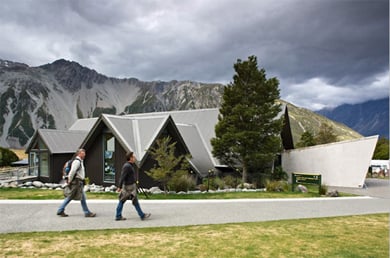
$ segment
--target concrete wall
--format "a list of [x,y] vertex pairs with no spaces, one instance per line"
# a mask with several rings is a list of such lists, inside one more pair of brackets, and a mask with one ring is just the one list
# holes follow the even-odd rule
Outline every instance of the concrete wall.
[[317,173],[322,175],[322,183],[329,186],[352,187],[363,187],[366,175],[378,140],[378,136],[372,136],[359,139],[314,146],[292,150],[287,150],[282,153],[282,167],[289,175],[290,181],[292,177],[291,173]]

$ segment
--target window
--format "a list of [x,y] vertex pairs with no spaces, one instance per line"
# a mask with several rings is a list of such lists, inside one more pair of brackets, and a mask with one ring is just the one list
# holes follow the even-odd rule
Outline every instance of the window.
[[47,152],[41,152],[40,155],[40,176],[47,177],[49,177],[49,161],[48,163],[49,156]]
[[115,181],[115,137],[111,134],[105,134],[104,137],[104,143],[103,154],[104,158],[103,171],[103,181],[105,182],[114,183]]
[[38,154],[37,152],[30,152],[30,156],[29,161],[30,170],[29,175],[34,176],[38,176],[39,165],[39,161]]

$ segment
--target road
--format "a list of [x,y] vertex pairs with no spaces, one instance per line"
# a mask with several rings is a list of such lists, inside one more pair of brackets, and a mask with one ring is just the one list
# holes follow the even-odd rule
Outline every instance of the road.
[[125,221],[115,221],[114,217],[117,200],[87,200],[90,210],[97,213],[96,218],[84,218],[79,201],[71,201],[66,210],[70,217],[60,217],[56,215],[56,211],[62,200],[43,200],[39,201],[25,200],[0,200],[0,233],[20,232],[53,231],[106,229],[179,226],[263,221],[341,216],[382,213],[390,213],[390,187],[387,181],[379,181],[375,180],[367,182],[367,189],[338,189],[339,191],[354,192],[362,196],[355,197],[321,198],[275,199],[241,199],[219,200],[140,200],[143,211],[153,213],[150,219],[142,221],[137,217],[135,210],[129,201],[125,204],[123,216],[129,219]]

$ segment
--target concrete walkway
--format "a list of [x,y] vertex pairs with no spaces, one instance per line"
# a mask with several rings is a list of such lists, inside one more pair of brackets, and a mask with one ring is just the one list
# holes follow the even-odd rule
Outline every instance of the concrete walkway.
[[[214,200],[140,200],[143,211],[153,213],[149,220],[142,221],[138,218],[134,209],[130,202],[125,204],[123,216],[129,219],[125,221],[115,221],[114,217],[117,200],[87,200],[90,210],[97,213],[97,218],[84,218],[79,201],[72,201],[65,210],[70,216],[64,218],[56,216],[56,211],[62,200],[45,200],[41,201],[21,200],[0,200],[0,233],[19,232],[50,231],[130,228],[153,227],[165,227],[191,225],[216,224],[263,221],[341,216],[382,213],[390,213],[390,194],[387,190],[388,185],[383,185],[380,181],[375,190],[374,184],[368,184],[368,189],[353,189],[366,192],[365,196],[352,197],[324,198],[280,199],[248,199]],[[377,195],[372,198],[369,194]]]

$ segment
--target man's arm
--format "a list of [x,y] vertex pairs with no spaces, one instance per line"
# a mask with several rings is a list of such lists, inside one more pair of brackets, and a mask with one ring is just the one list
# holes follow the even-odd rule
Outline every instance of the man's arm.
[[70,183],[74,178],[81,165],[81,161],[76,158],[77,159],[74,159],[71,165],[71,167],[68,178],[68,182]]

